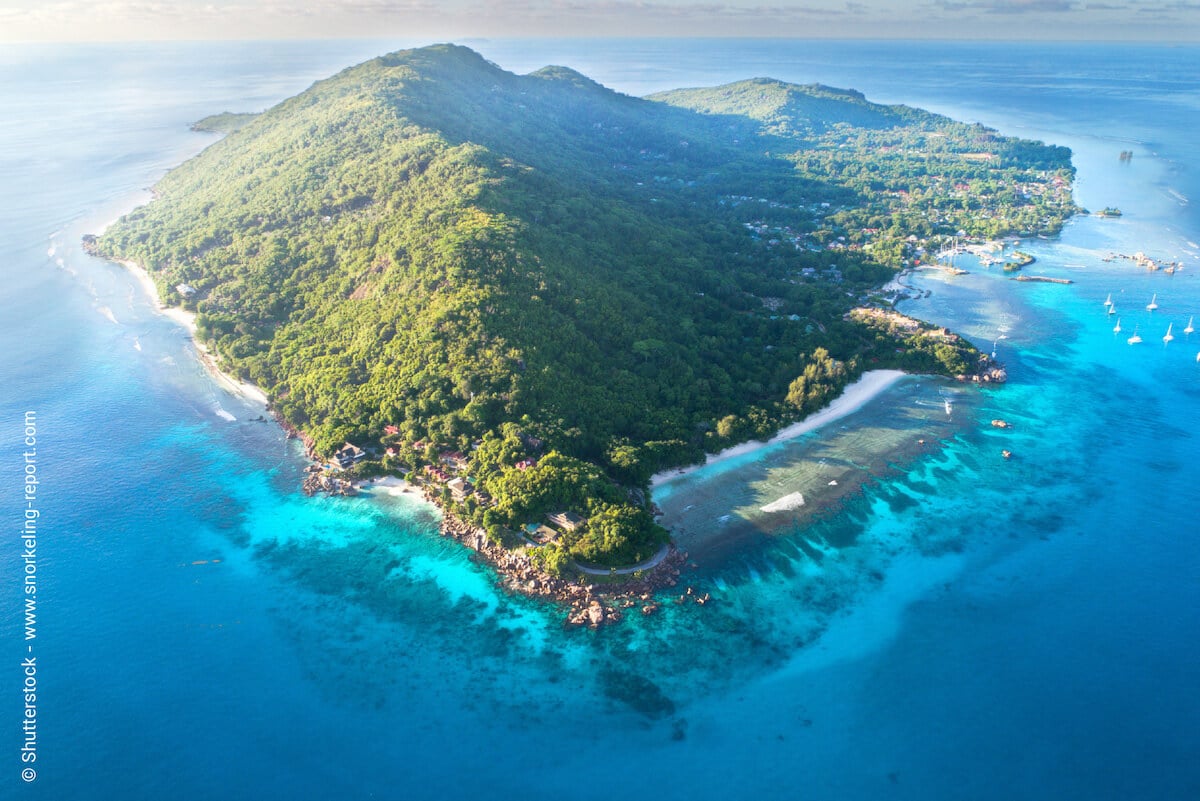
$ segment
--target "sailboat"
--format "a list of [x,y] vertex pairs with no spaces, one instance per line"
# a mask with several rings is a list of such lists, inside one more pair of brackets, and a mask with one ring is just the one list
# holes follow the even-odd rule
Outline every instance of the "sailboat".
[[1133,335],[1127,339],[1127,343],[1132,345],[1133,344],[1141,343],[1142,339],[1137,332],[1139,326],[1135,325],[1135,331]]
[[1172,322],[1168,327],[1166,334],[1162,337],[1164,343],[1168,343],[1174,339],[1174,337],[1171,332],[1173,324]]
[[1108,314],[1111,315],[1116,313],[1115,308],[1115,304],[1113,304],[1108,307]]
[[1194,332],[1194,325],[1193,327],[1194,316],[1189,318],[1189,322],[1187,326],[1184,330],[1185,335],[1189,335]]
[[1156,292],[1152,297],[1151,303],[1146,306],[1147,310],[1151,312],[1159,308],[1156,302]]
[[1113,301],[1112,303],[1111,293],[1109,293],[1107,298],[1104,302],[1104,307],[1108,307],[1112,306]]
[[1122,330],[1120,322],[1120,318],[1118,318],[1117,322],[1113,329],[1113,333],[1118,333]]

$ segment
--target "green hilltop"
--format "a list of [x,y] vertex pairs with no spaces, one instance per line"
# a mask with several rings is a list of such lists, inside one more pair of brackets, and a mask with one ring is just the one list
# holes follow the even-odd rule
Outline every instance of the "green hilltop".
[[897,355],[894,343],[846,315],[861,298],[926,247],[961,231],[981,235],[1056,230],[1071,213],[1069,152],[905,107],[872,105],[856,92],[758,79],[711,89],[681,90],[643,100],[616,93],[563,66],[515,76],[464,47],[441,45],[387,55],[342,71],[255,117],[161,179],[154,201],[126,215],[93,244],[100,255],[138,261],[152,273],[167,301],[198,312],[199,333],[228,370],[265,388],[277,414],[326,458],[345,441],[393,453],[358,465],[360,471],[436,465],[442,449],[466,452],[476,494],[446,502],[499,538],[555,509],[572,509],[591,521],[543,551],[554,568],[569,556],[599,564],[630,563],[650,555],[666,537],[651,519],[645,485],[652,473],[737,441],[762,436],[818,408],[868,364],[951,373],[966,371],[977,354],[968,350]]

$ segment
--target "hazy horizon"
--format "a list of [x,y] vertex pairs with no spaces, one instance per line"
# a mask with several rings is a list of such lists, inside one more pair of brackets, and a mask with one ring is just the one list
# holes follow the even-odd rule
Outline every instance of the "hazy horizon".
[[1134,0],[1125,3],[1071,0],[811,0],[803,3],[730,0],[724,2],[536,0],[493,2],[486,0],[314,0],[290,4],[285,0],[101,0],[92,4],[73,0],[0,0],[0,41],[36,42],[402,38],[450,41],[485,38],[771,38],[826,39],[1172,42],[1200,42],[1200,3],[1195,0]]

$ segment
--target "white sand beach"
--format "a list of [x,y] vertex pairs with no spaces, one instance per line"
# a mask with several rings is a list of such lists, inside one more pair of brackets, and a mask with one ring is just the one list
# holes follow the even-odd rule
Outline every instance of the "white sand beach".
[[898,370],[873,370],[865,373],[854,383],[846,387],[842,394],[826,407],[799,422],[784,428],[767,441],[753,441],[740,444],[709,456],[704,463],[681,468],[676,468],[656,474],[651,478],[651,489],[708,464],[759,450],[771,444],[797,437],[853,413],[891,386],[907,374]]
[[130,260],[121,260],[120,264],[128,269],[138,282],[159,313],[178,323],[188,331],[201,361],[217,381],[230,392],[245,399],[266,406],[270,402],[265,392],[258,387],[248,382],[242,381],[224,372],[218,365],[215,357],[197,337],[196,314],[177,307],[168,306],[162,302],[157,286],[147,270],[142,265]]
[[424,495],[419,487],[401,478],[393,476],[383,476],[355,483],[357,488],[373,492],[377,490],[387,495],[413,497],[417,499],[423,499]]

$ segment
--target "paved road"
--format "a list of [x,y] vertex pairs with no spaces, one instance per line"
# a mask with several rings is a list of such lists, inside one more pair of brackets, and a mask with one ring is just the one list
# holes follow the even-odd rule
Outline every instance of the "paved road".
[[663,546],[653,557],[641,563],[631,566],[615,569],[586,567],[576,562],[572,563],[575,568],[584,573],[592,575],[620,575],[629,574],[652,568],[664,560],[670,551],[669,544]]

